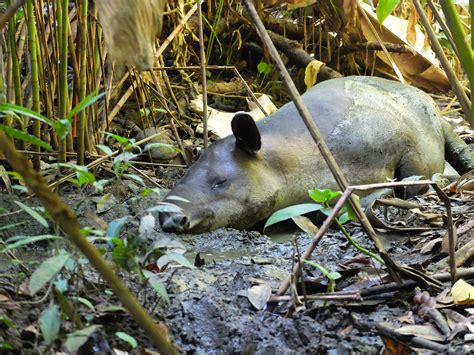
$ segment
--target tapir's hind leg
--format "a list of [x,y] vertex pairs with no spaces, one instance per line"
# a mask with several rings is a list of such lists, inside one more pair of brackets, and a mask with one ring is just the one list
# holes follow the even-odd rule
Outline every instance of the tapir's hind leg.
[[[404,179],[413,178],[414,180],[423,179],[430,179],[434,172],[429,169],[419,154],[413,149],[402,157],[395,172],[396,181],[400,181]],[[404,187],[394,188],[395,195],[400,198],[409,198],[421,193],[426,192],[429,186],[408,186]]]

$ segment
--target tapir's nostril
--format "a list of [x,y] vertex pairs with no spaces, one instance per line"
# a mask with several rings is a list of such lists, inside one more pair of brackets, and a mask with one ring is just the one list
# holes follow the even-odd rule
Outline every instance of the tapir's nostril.
[[184,215],[180,215],[176,214],[177,215],[172,216],[173,221],[176,226],[181,229],[184,230],[188,229],[190,224],[190,220],[188,216]]
[[161,226],[164,231],[175,232],[183,232],[189,229],[190,225],[190,218],[186,215],[180,212],[161,212],[160,215],[160,220]]

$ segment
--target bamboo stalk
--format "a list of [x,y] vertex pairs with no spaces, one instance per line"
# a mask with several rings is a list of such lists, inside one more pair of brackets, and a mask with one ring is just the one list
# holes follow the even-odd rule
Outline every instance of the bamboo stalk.
[[[474,92],[474,56],[473,49],[465,40],[466,36],[460,19],[455,7],[453,0],[441,0],[440,2],[454,41],[459,55],[459,59],[469,80],[471,93]],[[471,109],[470,116],[466,117],[472,127],[474,127],[474,103],[471,96]],[[474,6],[474,5],[470,5],[471,10]]]
[[[35,18],[33,8],[33,0],[28,0],[27,2],[26,9],[28,33],[28,38],[31,72],[31,77],[32,95],[33,101],[32,110],[39,113],[40,111],[40,97],[38,77],[37,47],[36,44],[36,31]],[[33,123],[33,134],[39,138],[41,134],[40,129],[41,131],[40,121],[36,120]],[[36,170],[40,169],[40,156],[33,156],[33,165]],[[40,150],[40,146],[34,145],[32,150],[39,152]]]
[[[82,0],[80,18],[80,74],[79,103],[86,97],[87,85],[87,40],[88,20],[87,16],[88,8],[88,0]],[[77,163],[80,165],[84,165],[85,146],[85,132],[86,110],[82,110],[79,114],[77,123],[78,127],[77,142]]]
[[[60,119],[65,118],[67,113],[68,93],[67,71],[68,51],[68,40],[67,36],[68,30],[68,0],[58,0],[57,19],[59,30],[59,41],[60,45],[59,48],[60,52],[59,54],[60,58],[59,67],[59,99],[58,110]],[[59,151],[58,162],[66,162],[66,156],[67,144],[65,139],[60,139],[59,144]]]
[[[9,71],[11,75],[11,85],[13,86],[14,94],[14,100],[11,101],[20,106],[22,103],[22,95],[20,73],[20,66],[16,44],[15,34],[16,20],[16,16],[12,15],[9,20],[7,38],[8,46],[11,59],[10,60],[11,66]],[[25,125],[24,118],[19,117],[20,126],[21,130],[25,131]],[[25,148],[25,142],[19,141],[19,145]],[[5,5],[10,6],[11,2],[10,0],[7,0]]]

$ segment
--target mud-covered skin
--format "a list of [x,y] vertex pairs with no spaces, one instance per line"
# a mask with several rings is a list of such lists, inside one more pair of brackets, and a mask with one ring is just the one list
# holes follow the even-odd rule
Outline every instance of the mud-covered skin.
[[[267,118],[257,123],[261,138],[261,149],[251,154],[236,146],[236,137],[232,135],[214,143],[190,169],[185,176],[168,195],[165,201],[180,207],[181,211],[159,214],[163,229],[178,232],[202,232],[225,226],[241,229],[246,228],[267,217],[276,210],[308,200],[307,190],[315,187],[339,189],[292,102]],[[361,184],[383,182],[388,178],[400,179],[414,175],[430,177],[435,173],[444,171],[444,136],[436,105],[428,95],[415,88],[388,80],[371,77],[349,77],[322,82],[303,95],[303,99],[323,136],[350,184]],[[254,144],[254,135],[244,133],[252,130],[250,126],[240,130],[240,140],[244,143]]]

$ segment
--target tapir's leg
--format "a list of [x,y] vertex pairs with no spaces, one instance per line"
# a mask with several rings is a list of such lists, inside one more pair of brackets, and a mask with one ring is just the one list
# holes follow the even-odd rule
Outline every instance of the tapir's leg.
[[[398,181],[412,177],[419,176],[424,179],[428,179],[431,178],[432,172],[428,172],[424,163],[419,153],[414,149],[403,156],[395,172],[395,176]],[[400,198],[409,198],[426,191],[428,187],[413,186],[411,187],[403,187],[394,189],[395,195]]]

